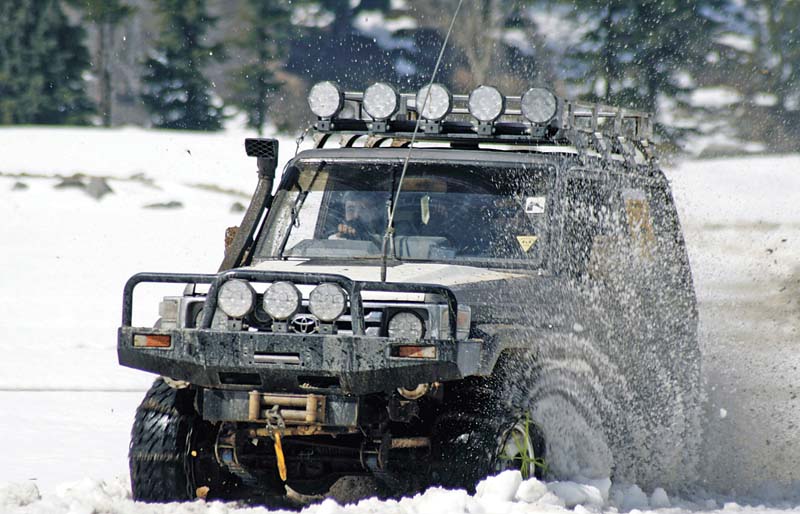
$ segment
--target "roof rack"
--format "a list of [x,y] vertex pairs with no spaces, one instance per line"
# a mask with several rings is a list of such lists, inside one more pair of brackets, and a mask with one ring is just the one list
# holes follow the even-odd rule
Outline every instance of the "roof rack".
[[[637,152],[648,162],[655,160],[652,143],[653,131],[653,118],[651,114],[612,106],[563,99],[542,88],[532,88],[521,96],[503,96],[493,88],[481,86],[469,95],[451,95],[442,85],[434,84],[438,91],[421,90],[416,94],[396,92],[386,83],[375,84],[363,92],[343,92],[331,81],[314,85],[309,96],[309,103],[317,118],[314,128],[321,136],[318,146],[323,145],[330,135],[372,136],[374,140],[411,140],[420,117],[416,140],[450,142],[453,146],[476,145],[480,143],[496,143],[508,145],[571,145],[584,157],[592,155],[607,159],[622,159],[631,164],[637,164]],[[369,91],[376,86],[382,88],[382,97]],[[475,95],[480,89],[483,97],[475,101]]]

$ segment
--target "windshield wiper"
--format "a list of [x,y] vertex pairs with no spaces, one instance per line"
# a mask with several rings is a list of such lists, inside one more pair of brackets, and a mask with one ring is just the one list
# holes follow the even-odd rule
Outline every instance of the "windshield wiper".
[[284,251],[292,230],[295,226],[299,226],[299,213],[309,193],[313,187],[322,169],[326,166],[327,162],[323,160],[316,169],[306,190],[301,190],[292,207],[291,208],[291,217],[289,227],[283,237],[278,252],[278,256],[282,258]]

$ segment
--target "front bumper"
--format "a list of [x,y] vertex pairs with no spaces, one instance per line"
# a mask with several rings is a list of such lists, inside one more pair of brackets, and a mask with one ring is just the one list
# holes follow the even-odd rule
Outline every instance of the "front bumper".
[[[310,335],[223,331],[207,329],[181,329],[165,330],[137,327],[120,327],[118,334],[118,355],[120,364],[210,388],[293,392],[320,391],[359,395],[391,391],[397,388],[431,382],[455,380],[477,374],[480,368],[482,348],[481,341],[430,340],[413,342],[377,337],[342,335]],[[419,358],[397,357],[393,347],[410,344],[436,347],[436,358]],[[167,349],[134,346],[134,337],[138,335],[164,335],[170,337],[170,345]]]

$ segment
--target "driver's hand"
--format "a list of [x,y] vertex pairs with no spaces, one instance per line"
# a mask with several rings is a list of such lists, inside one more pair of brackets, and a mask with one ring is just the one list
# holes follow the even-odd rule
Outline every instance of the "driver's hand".
[[346,238],[351,238],[356,236],[357,232],[356,228],[344,223],[342,223],[337,226],[338,233],[341,237]]

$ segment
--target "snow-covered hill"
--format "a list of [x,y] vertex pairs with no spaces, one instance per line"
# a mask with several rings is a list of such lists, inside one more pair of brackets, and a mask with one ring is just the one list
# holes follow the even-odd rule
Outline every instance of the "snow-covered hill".
[[[153,377],[117,366],[114,340],[121,311],[121,291],[126,278],[138,271],[215,271],[222,257],[224,228],[236,225],[256,179],[254,162],[243,154],[243,133],[193,134],[125,129],[0,128],[0,321],[0,513],[73,512],[240,512],[235,505],[141,506],[128,501],[126,448],[133,412]],[[579,511],[653,509],[766,512],[782,509],[800,511],[800,267],[800,156],[690,161],[669,170],[684,226],[700,302],[704,355],[710,395],[703,489],[678,500],[624,486],[543,485],[530,482],[519,489],[516,478],[507,476],[485,486],[484,495],[472,499],[462,492],[433,490],[418,498],[388,503],[369,500],[346,511],[361,514],[368,512],[563,512],[567,503]],[[152,301],[134,314],[143,323],[153,322],[157,301]],[[281,139],[283,161],[295,153],[294,139]],[[331,502],[309,509],[317,514],[341,511]],[[165,292],[155,286],[136,294],[155,299]],[[756,496],[769,508],[739,507]],[[512,501],[517,493],[529,499]]]

